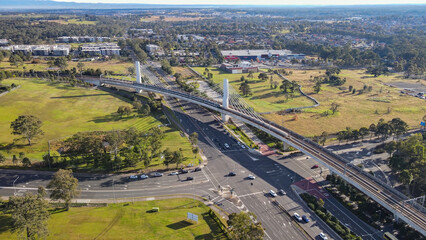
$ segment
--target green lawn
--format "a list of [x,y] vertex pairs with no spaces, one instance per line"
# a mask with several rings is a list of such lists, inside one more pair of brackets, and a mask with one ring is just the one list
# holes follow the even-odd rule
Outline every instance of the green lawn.
[[[256,78],[260,73],[254,73],[254,79],[248,79],[247,74],[231,74],[223,72],[215,68],[209,68],[210,72],[213,73],[213,81],[219,84],[223,84],[223,79],[228,79],[229,83],[235,91],[241,94],[239,90],[238,90],[241,83],[240,79],[243,75],[249,82],[252,93],[252,95],[244,98],[244,99],[256,112],[270,112],[283,110],[289,108],[313,105],[310,100],[296,92],[293,98],[287,99],[284,94],[280,91],[279,86],[275,89],[270,89],[270,80],[262,81]],[[273,75],[273,81],[277,81],[280,86],[282,81],[276,74]],[[200,67],[196,67],[195,70],[202,74],[203,74],[206,68]]]
[[[11,143],[16,136],[11,134],[10,123],[20,115],[34,115],[42,120],[44,135],[37,139],[32,146],[28,146],[26,141],[20,141],[10,149],[3,148],[1,152],[11,159],[12,155],[23,151],[32,161],[41,159],[42,155],[48,151],[48,140],[63,139],[75,133],[85,131],[106,131],[116,129],[125,129],[131,127],[144,131],[162,124],[157,116],[150,115],[145,117],[134,114],[130,117],[119,118],[115,113],[119,106],[131,105],[127,99],[103,91],[69,86],[62,83],[52,83],[42,80],[16,78],[4,80],[2,84],[9,84],[14,83],[22,87],[0,97],[0,139],[0,146],[5,146]],[[176,151],[179,147],[183,149],[184,155],[189,159],[184,163],[195,163],[194,157],[191,146],[187,138],[180,136],[179,131],[168,127],[163,127],[166,136],[163,142],[164,146]],[[160,167],[158,160],[153,160],[154,167]]]
[[[49,235],[47,239],[115,239],[147,239],[152,240],[159,239],[163,240],[168,239],[182,240],[193,239],[226,239],[217,224],[208,214],[209,208],[200,202],[189,199],[170,199],[166,200],[161,200],[130,203],[112,204],[106,207],[80,207],[72,208],[67,212],[52,213],[48,223],[49,227]],[[16,234],[11,233],[7,224],[11,216],[0,212],[0,239],[18,239]],[[192,222],[185,220],[188,212],[198,215],[198,223]],[[161,211],[154,213],[149,211],[154,207],[159,207]]]
[[[294,73],[286,77],[297,82],[301,85],[303,90],[318,100],[321,105],[317,108],[307,109],[298,115],[298,119],[293,121],[294,115],[290,114],[285,115],[269,114],[264,116],[301,134],[308,136],[318,135],[325,131],[329,133],[334,133],[343,130],[347,127],[354,129],[362,127],[367,127],[374,123],[376,124],[381,117],[387,121],[397,117],[407,122],[410,127],[418,127],[422,118],[426,112],[426,105],[424,100],[403,94],[399,93],[400,89],[390,87],[383,84],[395,81],[403,81],[412,82],[421,81],[426,84],[425,80],[419,80],[405,79],[399,74],[392,74],[388,76],[382,76],[375,78],[371,75],[365,73],[365,70],[342,70],[340,76],[347,79],[346,83],[341,87],[348,89],[351,84],[356,90],[363,89],[364,84],[368,86],[372,86],[372,91],[368,93],[358,94],[353,94],[345,90],[323,84],[322,89],[319,94],[313,93],[313,82],[309,80],[312,77],[323,75],[326,70],[300,70],[290,69]],[[334,115],[324,117],[320,114],[329,109],[332,102],[340,103],[339,112]]]

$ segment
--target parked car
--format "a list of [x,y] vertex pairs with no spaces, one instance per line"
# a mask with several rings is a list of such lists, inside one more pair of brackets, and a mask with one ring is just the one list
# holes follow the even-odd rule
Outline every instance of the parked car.
[[172,172],[168,174],[171,176],[180,174],[177,172]]
[[293,217],[294,216],[300,223],[302,220],[302,219],[298,213],[294,213]]
[[155,177],[161,177],[164,175],[161,173],[157,172],[153,172],[151,175]]
[[319,167],[316,163],[315,165],[313,165],[311,169],[315,169]]
[[303,214],[302,218],[304,222],[308,223],[310,221],[308,217],[304,215]]
[[320,238],[324,240],[327,240],[328,239],[324,233],[322,231],[319,235]]
[[246,148],[245,145],[241,145],[241,148],[244,149]]
[[136,175],[132,175],[128,178],[133,179],[137,179],[139,177]]
[[194,179],[193,177],[188,177],[187,176],[186,181],[190,181]]
[[228,176],[236,176],[236,173],[234,172],[229,172]]
[[201,169],[202,168],[198,167],[194,169],[194,172],[201,171]]
[[255,176],[251,175],[248,175],[248,179],[253,180],[255,180]]
[[273,197],[277,197],[277,194],[272,190],[270,190],[269,194]]
[[142,179],[147,179],[148,177],[148,175],[143,174],[139,177]]
[[225,148],[228,149],[231,147],[226,143],[224,143]]
[[278,194],[285,195],[286,195],[286,192],[282,189],[281,188],[278,192],[280,193]]
[[184,174],[188,173],[188,170],[182,169],[179,171],[179,174]]

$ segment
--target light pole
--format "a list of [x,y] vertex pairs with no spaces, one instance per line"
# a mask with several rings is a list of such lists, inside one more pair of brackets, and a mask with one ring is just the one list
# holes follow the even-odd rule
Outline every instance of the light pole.
[[16,197],[16,192],[15,183],[19,178],[19,176],[17,176],[17,177],[13,182],[14,194]]

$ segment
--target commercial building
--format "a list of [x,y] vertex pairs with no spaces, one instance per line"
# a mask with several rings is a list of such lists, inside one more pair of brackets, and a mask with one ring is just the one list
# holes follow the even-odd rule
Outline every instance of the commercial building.
[[226,60],[250,60],[257,61],[273,59],[282,60],[290,59],[294,58],[299,59],[304,59],[306,55],[302,54],[294,54],[289,50],[224,50],[226,51],[221,51],[221,53]]
[[71,47],[68,45],[10,45],[12,46],[2,47],[0,49],[4,50],[8,50],[13,52],[15,53],[19,53],[19,52],[25,55],[26,55],[30,53],[35,56],[65,56],[69,55]]
[[235,64],[223,63],[220,67],[222,70],[232,74],[241,73],[257,72],[259,71],[258,67],[254,66],[249,62],[245,61],[242,61],[242,62]]
[[0,46],[5,46],[9,44],[9,41],[6,39],[0,39]]
[[57,40],[58,43],[77,43],[96,42],[102,42],[109,41],[112,39],[108,37],[103,37],[85,36],[61,36],[63,37],[58,37]]
[[100,44],[86,44],[81,47],[81,52],[84,53],[85,53],[91,56],[101,55],[103,56],[120,55],[120,51],[121,51],[120,47],[115,43],[104,43]]

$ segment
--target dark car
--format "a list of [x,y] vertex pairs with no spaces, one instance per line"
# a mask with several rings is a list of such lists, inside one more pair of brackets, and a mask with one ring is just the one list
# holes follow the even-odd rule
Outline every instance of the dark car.
[[236,173],[235,172],[231,172],[227,175],[230,176],[236,176]]
[[315,165],[313,165],[311,169],[315,169],[319,167],[317,164]]
[[180,171],[179,169],[179,174],[184,174],[188,173],[188,170],[182,169]]
[[310,221],[308,217],[304,215],[303,214],[302,218],[304,222],[308,223]]
[[202,168],[198,167],[194,169],[194,172],[201,171],[201,169]]
[[193,177],[188,177],[187,176],[186,181],[190,181],[194,179]]

